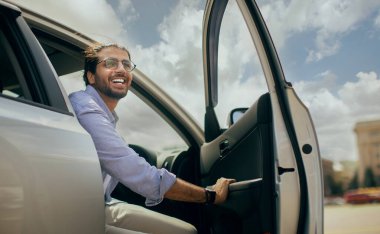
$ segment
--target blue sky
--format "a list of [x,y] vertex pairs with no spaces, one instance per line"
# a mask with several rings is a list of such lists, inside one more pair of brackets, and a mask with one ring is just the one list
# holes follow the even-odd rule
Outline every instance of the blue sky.
[[341,46],[337,52],[319,61],[309,62],[305,61],[308,55],[308,48],[313,48],[315,42],[314,38],[316,33],[315,31],[307,31],[293,35],[286,41],[286,46],[281,52],[283,66],[287,71],[292,72],[292,79],[301,80],[305,77],[313,77],[317,74],[327,70],[333,71],[338,76],[337,85],[342,85],[348,81],[356,82],[355,76],[359,69],[365,71],[375,71],[378,75],[380,70],[378,59],[380,33],[373,25],[374,16],[365,19],[349,32],[344,33],[339,40]]
[[[315,124],[323,157],[336,161],[357,159],[356,137],[353,128],[358,121],[375,120],[380,118],[380,0],[316,0],[312,1],[296,0],[257,0],[276,46],[287,79],[292,82],[297,93],[308,107]],[[201,32],[204,1],[168,0],[164,1],[148,0],[84,0],[80,1],[72,0],[63,1],[43,0],[13,0],[55,19],[60,22],[102,41],[120,42],[129,48],[139,68],[146,74],[160,77],[154,78],[161,84],[173,84],[166,90],[180,101],[191,99],[195,101],[187,104],[188,110],[202,123],[204,102],[194,90],[199,90],[203,94],[201,67],[199,73],[189,74],[200,78],[191,83],[187,80],[169,80],[168,78],[186,74],[182,71],[173,69],[175,63],[181,55],[186,57],[180,59],[182,63],[191,66],[194,61],[200,62]],[[193,87],[190,90],[182,87]]]

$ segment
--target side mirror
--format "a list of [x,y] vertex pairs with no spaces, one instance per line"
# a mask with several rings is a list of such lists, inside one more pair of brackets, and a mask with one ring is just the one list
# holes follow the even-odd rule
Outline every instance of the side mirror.
[[237,122],[240,118],[248,109],[249,108],[236,108],[232,110],[229,114],[228,119],[228,124],[227,122],[228,127],[232,126],[233,124]]

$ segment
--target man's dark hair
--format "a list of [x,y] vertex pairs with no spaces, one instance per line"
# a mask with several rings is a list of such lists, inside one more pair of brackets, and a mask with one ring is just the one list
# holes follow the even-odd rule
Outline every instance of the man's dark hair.
[[87,77],[87,73],[88,71],[94,74],[95,74],[96,70],[96,67],[99,61],[98,54],[102,49],[112,47],[120,49],[126,51],[128,54],[130,60],[131,58],[129,51],[124,47],[117,44],[105,44],[97,43],[86,48],[84,52],[85,61],[84,62],[84,68],[83,79],[85,83],[86,87],[89,83]]

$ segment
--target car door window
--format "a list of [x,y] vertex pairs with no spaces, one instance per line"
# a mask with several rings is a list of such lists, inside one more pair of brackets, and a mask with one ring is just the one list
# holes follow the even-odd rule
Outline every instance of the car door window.
[[227,116],[232,109],[250,107],[263,93],[267,92],[265,80],[258,56],[255,48],[252,39],[236,1],[229,1],[224,14],[221,26],[219,39],[218,66],[218,104],[215,110],[219,123],[222,128],[226,128],[228,122]]
[[7,28],[5,24],[3,19],[1,19],[0,28],[0,68],[1,72],[0,81],[0,91],[1,95],[5,97],[25,99],[32,100],[30,93],[26,84],[25,79],[20,64],[12,47],[10,43],[11,39],[9,33],[7,33]]
[[16,12],[13,14],[6,14],[0,11],[0,41],[1,47],[0,52],[0,65],[1,71],[0,80],[1,96],[7,98],[36,106],[58,112],[69,114],[64,96],[57,81],[56,73],[47,58],[41,49],[41,47],[29,27],[21,16]]
[[[135,144],[148,147],[152,150],[159,152],[169,151],[187,148],[185,141],[151,108],[147,105],[132,92],[128,92],[127,97],[121,100],[116,110],[120,119],[117,125],[117,129],[129,144]],[[82,78],[83,71],[82,70],[59,77],[65,89],[68,94],[76,91],[85,89],[84,82]]]

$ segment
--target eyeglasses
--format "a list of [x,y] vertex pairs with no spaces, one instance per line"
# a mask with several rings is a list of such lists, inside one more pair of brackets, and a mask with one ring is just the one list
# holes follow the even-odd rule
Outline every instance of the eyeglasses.
[[132,61],[128,60],[122,60],[120,61],[116,58],[109,57],[99,61],[98,64],[102,63],[104,60],[105,64],[105,67],[109,69],[115,70],[118,68],[119,64],[119,62],[121,62],[123,67],[126,71],[130,72],[134,70],[136,66]]

